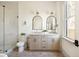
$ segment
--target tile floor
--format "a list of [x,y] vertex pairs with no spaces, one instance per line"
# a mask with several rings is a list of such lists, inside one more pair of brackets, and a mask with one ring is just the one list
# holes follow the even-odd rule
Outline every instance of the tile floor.
[[9,53],[8,56],[9,57],[64,57],[64,56],[61,52],[53,51],[25,51],[20,53],[16,51],[13,51]]

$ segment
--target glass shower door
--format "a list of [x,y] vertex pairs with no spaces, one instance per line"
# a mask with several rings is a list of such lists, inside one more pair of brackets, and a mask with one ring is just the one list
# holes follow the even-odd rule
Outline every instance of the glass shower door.
[[3,7],[0,3],[0,52],[3,52]]
[[13,49],[14,48],[15,48],[17,42],[18,34],[18,25],[17,20],[18,22],[17,18],[18,12],[18,3],[16,2],[5,2],[5,52],[7,52]]
[[[18,3],[16,2],[0,2],[0,52],[3,52],[4,53],[9,51],[15,47],[17,42],[18,36],[18,23],[16,22],[18,22],[17,18],[18,12]],[[4,5],[6,6],[3,6]]]

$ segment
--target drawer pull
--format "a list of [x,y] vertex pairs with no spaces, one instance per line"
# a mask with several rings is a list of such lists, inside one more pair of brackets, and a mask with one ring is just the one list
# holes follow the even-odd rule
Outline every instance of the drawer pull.
[[42,48],[46,48],[44,45]]
[[52,39],[52,42],[54,42],[54,39]]
[[36,39],[34,39],[34,42],[36,42]]
[[41,42],[45,42],[47,41],[43,41]]

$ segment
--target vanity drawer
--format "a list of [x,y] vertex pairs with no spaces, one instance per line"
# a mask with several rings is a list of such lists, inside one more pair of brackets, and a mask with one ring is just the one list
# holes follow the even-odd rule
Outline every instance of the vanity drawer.
[[47,46],[42,46],[42,50],[46,50],[47,48]]
[[46,40],[42,40],[42,42],[46,42]]
[[48,48],[46,46],[42,46],[42,48]]
[[42,40],[41,43],[42,45],[46,45],[47,43],[47,41],[46,40]]

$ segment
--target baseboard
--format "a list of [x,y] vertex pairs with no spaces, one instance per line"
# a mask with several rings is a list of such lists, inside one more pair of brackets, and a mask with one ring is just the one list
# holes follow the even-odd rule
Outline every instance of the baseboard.
[[61,49],[61,51],[65,58],[66,57],[70,57],[64,49]]

